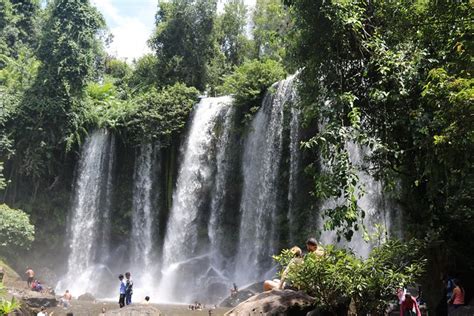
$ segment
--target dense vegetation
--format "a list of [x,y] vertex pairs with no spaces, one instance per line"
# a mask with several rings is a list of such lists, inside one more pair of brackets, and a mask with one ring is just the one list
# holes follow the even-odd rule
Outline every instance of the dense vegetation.
[[[0,172],[3,165],[8,184],[3,193],[3,201],[30,214],[33,222],[42,227],[37,233],[37,240],[57,249],[60,244],[53,230],[63,230],[77,153],[87,133],[96,128],[109,128],[121,137],[123,146],[134,147],[145,141],[157,141],[173,155],[177,146],[173,142],[181,133],[198,94],[233,94],[243,116],[251,115],[272,83],[299,69],[301,106],[307,131],[302,147],[313,156],[305,168],[312,181],[311,190],[316,199],[333,197],[341,201],[335,208],[325,210],[326,228],[338,231],[341,237],[350,239],[356,230],[364,229],[359,220],[364,215],[356,204],[363,191],[357,177],[357,167],[351,164],[346,143],[360,144],[370,149],[370,172],[384,183],[384,193],[403,207],[405,237],[426,240],[427,273],[436,277],[426,280],[433,297],[441,297],[441,274],[456,271],[467,283],[474,281],[474,256],[467,241],[474,240],[474,183],[473,170],[474,134],[472,60],[472,4],[468,1],[372,1],[274,0],[257,0],[255,11],[249,11],[241,0],[229,0],[219,15],[215,0],[179,0],[161,1],[156,17],[156,29],[148,43],[154,52],[128,64],[106,54],[103,47],[108,38],[105,23],[100,14],[86,0],[52,0],[42,9],[39,0],[0,0]],[[323,172],[318,168],[321,158],[327,161],[329,168]],[[248,35],[247,25],[250,16],[252,28]],[[6,184],[0,176],[0,189]],[[334,251],[335,257],[347,255]]]
[[341,305],[348,305],[351,300],[358,315],[365,315],[370,314],[383,315],[393,300],[396,289],[408,284],[414,284],[424,271],[425,261],[421,254],[423,244],[416,240],[405,243],[398,240],[392,239],[383,242],[374,248],[366,259],[362,259],[348,250],[340,249],[330,246],[326,248],[324,256],[318,256],[314,253],[307,254],[301,263],[290,263],[293,258],[293,254],[287,250],[274,258],[283,266],[288,266],[286,282],[316,298],[315,305],[322,310],[330,311],[335,316]]
[[[429,239],[430,276],[440,276],[448,271],[464,272],[461,277],[468,283],[473,281],[474,259],[466,241],[474,238],[473,232],[474,219],[473,162],[474,136],[472,60],[472,4],[467,1],[456,2],[390,1],[369,2],[361,1],[329,1],[295,0],[286,2],[293,9],[295,27],[293,35],[294,62],[303,69],[301,75],[301,92],[306,119],[310,121],[323,116],[326,120],[324,128],[305,143],[307,147],[319,146],[325,159],[334,162],[326,174],[314,173],[315,194],[342,197],[347,203],[326,212],[329,217],[327,227],[339,229],[349,237],[357,227],[357,216],[360,212],[356,205],[358,180],[343,142],[350,141],[366,144],[372,149],[371,162],[374,174],[383,181],[387,193],[396,197],[404,205],[407,236]],[[441,277],[430,278],[429,291],[442,288]],[[442,297],[438,291],[436,297]]]

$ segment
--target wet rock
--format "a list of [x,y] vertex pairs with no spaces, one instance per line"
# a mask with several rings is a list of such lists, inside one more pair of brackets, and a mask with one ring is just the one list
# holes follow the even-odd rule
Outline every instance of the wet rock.
[[57,306],[58,302],[55,296],[51,294],[37,292],[31,291],[27,291],[20,294],[21,295],[15,294],[14,295],[15,297],[20,300],[25,304],[30,307],[40,308],[41,307],[53,307]]
[[263,286],[263,282],[258,282],[239,290],[236,294],[230,296],[223,300],[219,305],[221,307],[235,307],[241,303],[245,301],[254,295],[262,292]]
[[79,301],[94,301],[97,299],[90,293],[86,293],[81,295],[77,298]]
[[124,308],[107,311],[105,315],[108,316],[152,316],[157,315],[155,316],[160,316],[160,312],[157,308],[153,306],[141,305],[131,305],[124,307]]
[[268,292],[264,292],[253,296],[228,312],[224,315],[230,316],[247,315],[273,315],[304,316],[313,309],[314,298],[313,298],[302,292],[297,292],[290,290],[273,290]]

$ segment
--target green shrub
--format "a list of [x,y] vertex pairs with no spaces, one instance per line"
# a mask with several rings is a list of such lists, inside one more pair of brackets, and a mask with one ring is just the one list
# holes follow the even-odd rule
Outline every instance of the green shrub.
[[167,145],[175,133],[180,131],[184,127],[190,112],[198,97],[198,90],[192,87],[188,87],[180,82],[171,86],[167,86],[160,90],[152,89],[146,92],[140,94],[132,100],[133,106],[124,118],[123,126],[127,134],[127,138],[134,144],[139,144],[148,141],[158,141],[163,145]]
[[225,93],[234,95],[235,104],[238,106],[244,106],[250,109],[253,107],[259,107],[268,88],[274,83],[282,79],[287,75],[282,65],[276,61],[268,59],[269,60],[263,61],[255,60],[247,61],[240,66],[236,68],[234,73],[225,78],[222,90]]
[[29,215],[20,210],[12,209],[4,204],[0,204],[0,252],[8,252],[12,251],[12,248],[28,248],[34,240],[34,226],[30,224]]
[[8,315],[16,310],[20,308],[20,303],[13,298],[10,301],[5,298],[6,294],[6,291],[4,285],[0,281],[0,315]]
[[[308,254],[302,264],[292,266],[287,276],[287,280],[294,286],[315,297],[315,305],[335,313],[341,300],[353,300],[359,314],[372,313],[378,315],[382,315],[388,306],[389,302],[395,298],[397,288],[412,284],[422,274],[426,261],[420,257],[421,249],[421,244],[416,240],[405,243],[398,240],[390,240],[373,249],[368,258],[364,260],[347,250],[338,249],[333,246],[328,246],[324,256],[317,256],[313,254]],[[284,266],[288,264],[292,254],[285,251],[274,259]]]

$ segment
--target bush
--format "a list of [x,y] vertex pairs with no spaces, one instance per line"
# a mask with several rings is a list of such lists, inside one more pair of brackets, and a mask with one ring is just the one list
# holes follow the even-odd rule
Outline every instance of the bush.
[[6,290],[2,282],[0,282],[0,315],[8,315],[16,310],[20,308],[20,303],[13,298],[10,301],[6,299]]
[[286,75],[284,68],[279,62],[269,59],[265,61],[253,60],[247,61],[240,66],[236,68],[234,73],[225,78],[222,89],[224,93],[230,94],[234,95],[235,104],[239,106],[245,106],[250,109],[253,107],[259,107],[268,88],[274,83],[284,78]]
[[[328,245],[324,256],[317,256],[313,254],[308,254],[301,265],[293,265],[287,276],[287,280],[294,286],[315,297],[317,306],[335,313],[341,300],[352,300],[355,304],[358,314],[372,313],[378,315],[382,315],[396,295],[396,289],[411,284],[422,274],[426,261],[420,257],[421,244],[416,240],[405,243],[398,240],[391,240],[373,249],[368,258],[364,260],[347,250],[339,249]],[[274,257],[281,264],[286,266],[292,255],[285,251],[279,256]]]
[[0,204],[0,252],[11,252],[13,248],[24,248],[28,249],[31,244],[34,240],[34,226],[30,223],[28,214],[20,210],[12,209],[4,204]]
[[180,82],[171,86],[167,86],[160,90],[153,89],[139,95],[132,101],[134,105],[124,118],[123,125],[126,131],[129,140],[134,144],[139,144],[145,142],[159,141],[163,145],[167,145],[175,133],[180,131],[184,127],[190,112],[198,97],[198,90],[192,87],[188,87]]

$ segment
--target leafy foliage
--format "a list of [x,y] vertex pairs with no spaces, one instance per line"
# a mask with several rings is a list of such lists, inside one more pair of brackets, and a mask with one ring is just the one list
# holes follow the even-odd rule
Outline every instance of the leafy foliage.
[[287,8],[283,4],[281,0],[257,0],[255,8],[252,15],[253,28],[252,32],[254,40],[255,57],[263,60],[269,58],[282,63],[286,60],[287,37],[289,32],[290,18]]
[[[424,259],[420,257],[421,249],[421,243],[413,240],[408,243],[403,243],[398,240],[390,240],[375,248],[366,260],[362,259],[347,250],[339,249],[332,246],[326,247],[324,256],[318,256],[313,253],[307,254],[301,264],[291,265],[286,278],[293,286],[302,290],[315,297],[317,306],[330,311],[335,312],[342,300],[346,299],[354,301],[358,313],[363,314],[370,313],[383,314],[389,303],[393,300],[397,288],[403,287],[414,282],[422,273],[426,263]],[[287,251],[283,251],[281,255],[273,257],[283,266],[287,265],[293,255]]]
[[227,77],[224,81],[223,89],[225,93],[233,94],[235,102],[237,106],[246,106],[255,110],[259,107],[268,88],[274,83],[284,78],[286,72],[281,64],[273,60],[269,59],[265,61],[254,60],[248,61],[236,68],[234,73]]
[[11,251],[16,248],[29,248],[30,244],[34,241],[34,226],[30,223],[29,216],[21,210],[12,209],[2,203],[0,206],[0,251],[4,252]]
[[[446,274],[449,265],[464,273],[470,280],[474,269],[474,261],[464,241],[474,238],[471,228],[474,224],[472,178],[473,125],[472,62],[472,4],[465,2],[384,1],[380,2],[352,1],[288,0],[294,19],[295,27],[292,32],[295,42],[291,53],[294,64],[303,68],[300,77],[302,106],[307,126],[323,124],[316,134],[311,135],[305,144],[308,148],[321,149],[325,163],[334,161],[327,173],[318,171],[316,158],[309,169],[314,177],[314,195],[343,199],[342,207],[326,211],[329,228],[339,227],[339,233],[349,237],[357,225],[353,214],[363,215],[354,205],[354,186],[348,184],[358,182],[353,176],[358,167],[341,159],[349,154],[342,143],[355,143],[368,147],[371,154],[371,173],[385,185],[385,192],[397,197],[404,206],[407,235],[430,239],[432,243],[448,243],[449,249],[436,249],[429,267],[432,275]],[[442,283],[437,279],[429,279],[426,288],[432,290],[433,299],[441,294]],[[356,108],[360,128],[355,128],[351,116]]]
[[6,293],[5,288],[2,282],[0,282],[0,315],[8,315],[16,310],[21,306],[19,302],[13,298],[10,301],[5,298]]
[[16,310],[21,307],[20,303],[13,298],[10,301],[5,298],[6,293],[5,288],[2,282],[0,282],[0,315],[8,315]]
[[49,3],[47,15],[38,53],[38,57],[41,62],[35,82],[26,92],[8,126],[13,131],[17,151],[16,153],[21,172],[27,175],[31,175],[37,179],[53,173],[58,168],[56,158],[61,152],[70,150],[81,141],[82,136],[85,132],[83,122],[85,116],[82,98],[83,92],[86,82],[94,73],[95,62],[100,51],[100,46],[97,35],[105,23],[95,8],[91,7],[88,1],[69,1],[57,0]]
[[156,30],[149,42],[157,57],[156,73],[159,79],[157,83],[163,86],[181,82],[189,86],[193,86],[200,90],[204,90],[207,80],[207,63],[211,59],[213,51],[213,31],[217,5],[216,0],[174,0],[169,2],[160,0],[159,9],[156,15]]
[[174,135],[183,129],[187,118],[191,110],[197,99],[198,91],[192,87],[188,87],[181,83],[178,83],[172,86],[166,87],[160,90],[153,89],[138,96],[134,101],[134,107],[126,116],[124,124],[133,143],[138,144],[142,142],[148,142],[159,141],[162,146],[168,145]]

